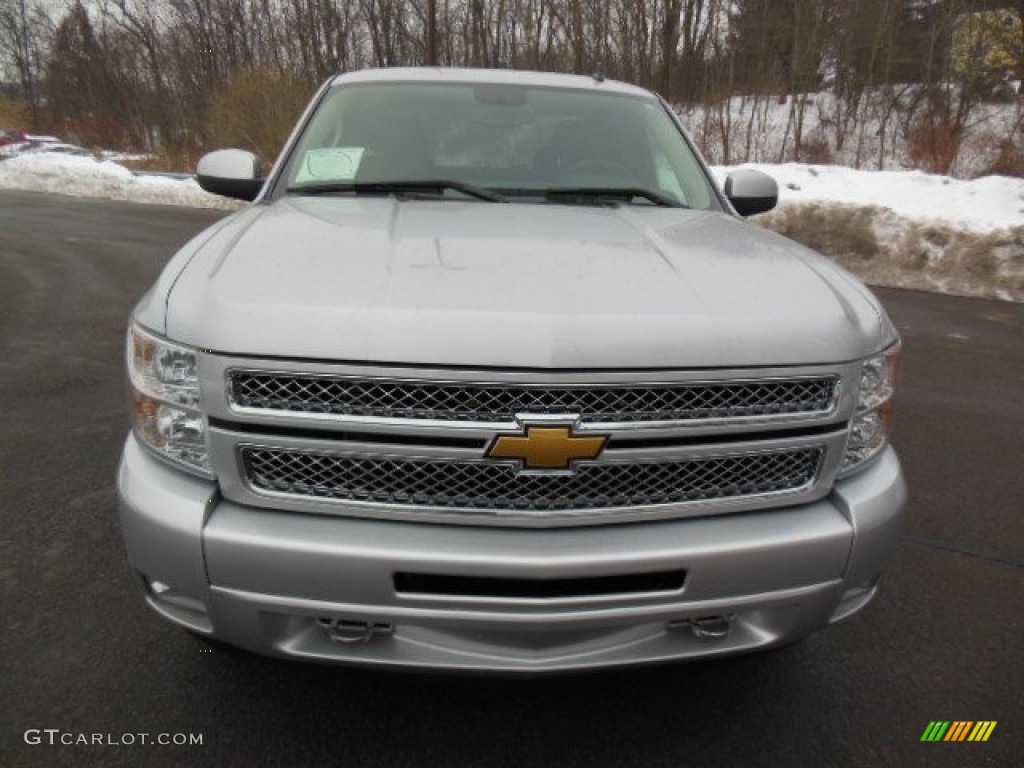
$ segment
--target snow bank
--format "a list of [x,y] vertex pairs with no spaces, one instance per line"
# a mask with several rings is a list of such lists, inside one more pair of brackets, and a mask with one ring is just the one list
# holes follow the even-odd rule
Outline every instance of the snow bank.
[[[827,255],[872,284],[962,295],[1024,302],[1024,179],[993,176],[967,181],[913,171],[861,171],[835,166],[749,164],[736,167],[758,169],[774,177],[780,186],[780,205],[773,211],[752,220]],[[712,172],[720,184],[734,167],[713,167]]]
[[196,207],[233,209],[241,206],[235,202],[212,195],[202,190],[194,180],[149,176],[136,176],[128,169],[114,162],[90,158],[42,153],[21,155],[0,162],[0,188],[57,193],[76,196],[98,197],[142,203],[180,205]]
[[[919,222],[935,223],[981,233],[1024,225],[1024,178],[988,177],[967,181],[913,171],[862,171],[841,167],[789,163],[781,165],[755,164],[712,167],[714,175],[720,184],[729,172],[741,167],[761,170],[776,179],[780,188],[780,205],[829,202],[880,207],[900,216]],[[123,200],[144,203],[185,205],[198,207],[235,208],[239,203],[204,192],[195,181],[134,174],[115,162],[84,157],[43,154],[20,155],[0,163],[0,187]]]
[[999,229],[1024,225],[1024,179],[993,176],[968,181],[914,171],[861,171],[843,167],[790,163],[781,165],[749,164],[733,167],[718,166],[711,170],[720,184],[729,172],[738,168],[749,168],[765,172],[779,183],[781,205],[816,202],[830,202],[886,208],[898,215],[921,222],[932,222],[979,232],[988,232]]

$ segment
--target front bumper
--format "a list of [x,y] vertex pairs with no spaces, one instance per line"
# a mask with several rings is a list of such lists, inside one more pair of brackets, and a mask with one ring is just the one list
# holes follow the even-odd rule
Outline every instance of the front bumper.
[[[246,507],[218,498],[216,484],[181,473],[153,458],[129,436],[118,477],[121,520],[129,556],[149,604],[163,616],[194,630],[267,655],[322,661],[439,669],[538,672],[618,666],[745,652],[786,644],[859,610],[870,600],[898,533],[906,492],[896,455],[890,448],[869,468],[838,484],[827,499],[796,507],[685,520],[540,530],[422,524],[314,515]],[[622,576],[664,570],[686,570],[685,584],[677,590],[537,598],[408,593],[396,589],[395,573],[522,580],[581,579]],[[729,633],[696,631],[695,626],[721,626],[724,619]]]

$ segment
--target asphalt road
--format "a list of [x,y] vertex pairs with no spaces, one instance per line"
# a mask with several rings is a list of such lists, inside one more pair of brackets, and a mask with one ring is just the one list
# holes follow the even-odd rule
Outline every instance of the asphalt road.
[[[898,399],[896,442],[911,485],[909,523],[881,595],[864,613],[781,652],[717,662],[528,681],[384,673],[281,662],[206,648],[145,609],[130,580],[116,520],[113,477],[127,423],[122,368],[123,330],[131,308],[178,246],[221,213],[4,192],[0,194],[0,581],[3,591],[0,765],[383,766],[813,766],[1020,765],[1024,744],[1024,306],[890,290],[879,291],[905,338],[905,359]],[[201,733],[201,746],[54,745],[24,743],[29,728],[123,740],[123,734]],[[996,720],[999,724],[985,744],[920,743],[929,720]]]

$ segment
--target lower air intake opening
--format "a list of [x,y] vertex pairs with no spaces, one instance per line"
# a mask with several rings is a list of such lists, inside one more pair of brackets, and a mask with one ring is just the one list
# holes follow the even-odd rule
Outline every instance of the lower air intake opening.
[[685,570],[666,571],[568,579],[521,579],[406,573],[394,573],[395,589],[399,594],[474,597],[544,599],[611,596],[638,593],[665,592],[677,592],[682,589],[685,579]]

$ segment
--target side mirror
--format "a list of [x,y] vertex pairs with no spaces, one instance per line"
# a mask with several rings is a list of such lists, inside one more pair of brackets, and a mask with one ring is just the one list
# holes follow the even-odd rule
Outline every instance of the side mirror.
[[197,180],[201,188],[214,194],[250,201],[256,198],[262,188],[264,180],[260,173],[261,167],[260,161],[252,152],[236,149],[223,149],[206,154],[199,161],[197,167]]
[[773,178],[759,171],[746,169],[734,171],[726,178],[723,190],[725,195],[737,212],[743,217],[772,210],[778,203],[778,185]]

